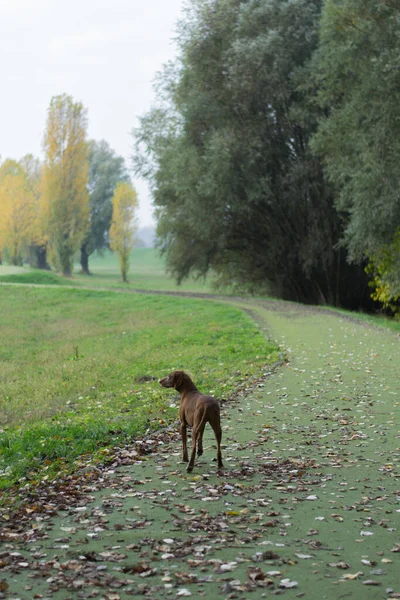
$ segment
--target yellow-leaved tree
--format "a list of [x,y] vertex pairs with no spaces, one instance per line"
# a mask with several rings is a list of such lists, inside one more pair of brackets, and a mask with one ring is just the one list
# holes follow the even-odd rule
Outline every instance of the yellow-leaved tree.
[[13,160],[7,160],[0,166],[0,255],[6,254],[9,262],[14,265],[22,265],[29,246],[34,235],[35,198],[30,188],[27,176],[20,164]]
[[375,290],[371,295],[372,299],[381,303],[384,309],[393,313],[397,319],[400,317],[400,229],[398,229],[391,243],[383,245],[370,258],[370,263],[365,271],[372,277],[370,285]]
[[79,248],[87,232],[89,223],[89,197],[87,189],[88,174],[87,112],[81,103],[74,102],[71,96],[64,94],[52,98],[49,108],[43,146],[45,153],[42,184],[42,228],[47,234],[50,261],[66,276],[72,275],[73,255]]
[[127,282],[127,277],[129,269],[129,257],[135,241],[135,234],[137,227],[135,218],[135,214],[138,204],[136,191],[130,183],[124,182],[120,182],[116,186],[112,200],[113,208],[112,219],[110,231],[110,245],[111,249],[119,254],[121,276],[123,282]]
[[30,242],[28,259],[31,267],[45,269],[49,268],[47,262],[47,236],[42,227],[43,223],[40,212],[43,208],[41,201],[41,194],[42,186],[41,184],[43,171],[42,166],[39,160],[31,154],[26,154],[19,162],[26,176],[29,189],[33,195],[34,201],[34,205],[32,229],[32,238]]

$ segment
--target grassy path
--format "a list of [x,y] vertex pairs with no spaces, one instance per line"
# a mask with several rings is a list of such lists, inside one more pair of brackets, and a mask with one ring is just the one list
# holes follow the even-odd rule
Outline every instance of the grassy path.
[[11,534],[0,552],[0,598],[97,598],[117,600],[139,595],[156,600],[186,596],[197,598],[263,598],[282,593],[286,598],[329,599],[348,598],[361,600],[400,597],[399,560],[400,545],[399,458],[400,339],[396,334],[351,321],[334,314],[277,302],[263,305],[243,302],[272,337],[288,351],[289,363],[272,373],[253,393],[225,406],[223,414],[224,475],[217,476],[214,444],[210,429],[205,432],[205,453],[197,463],[189,476],[180,460],[180,441],[173,427],[120,451],[95,478],[90,471],[80,484],[82,495],[74,502],[67,485],[53,496],[50,489],[48,509],[36,516]]

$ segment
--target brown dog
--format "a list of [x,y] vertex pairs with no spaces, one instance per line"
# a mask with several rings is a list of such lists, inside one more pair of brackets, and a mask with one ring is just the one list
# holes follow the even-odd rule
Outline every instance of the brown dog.
[[[220,410],[219,405],[216,399],[210,396],[206,396],[201,394],[189,376],[183,371],[174,371],[159,382],[162,387],[169,388],[174,388],[179,392],[181,397],[179,415],[181,426],[181,430],[183,449],[183,461],[188,462],[187,472],[191,472],[193,469],[197,444],[198,456],[203,455],[203,448],[202,439],[205,426],[208,421],[214,431],[217,443],[217,454],[218,468],[223,468],[221,452],[221,441],[222,435],[220,421]],[[192,448],[190,462],[188,458],[187,443],[187,429],[188,424],[192,429]]]

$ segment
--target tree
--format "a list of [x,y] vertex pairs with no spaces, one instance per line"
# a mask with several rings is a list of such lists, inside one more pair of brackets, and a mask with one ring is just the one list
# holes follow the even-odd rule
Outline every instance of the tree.
[[366,281],[362,268],[347,265],[345,251],[336,247],[343,231],[341,220],[335,209],[332,188],[325,180],[320,161],[310,152],[309,141],[317,126],[318,109],[311,102],[314,93],[310,78],[310,61],[317,44],[321,2],[317,0],[192,0],[180,28],[180,57],[175,65],[169,65],[160,76],[158,92],[161,105],[142,118],[136,137],[135,171],[150,180],[156,211],[159,246],[166,255],[168,268],[179,282],[191,273],[203,275],[212,270],[222,282],[236,283],[252,290],[263,289],[283,298],[308,302],[353,305],[366,297]]
[[30,189],[27,177],[21,166],[18,162],[11,160],[7,160],[1,165],[0,172],[0,250],[6,250],[9,262],[14,265],[22,265],[26,251],[34,235],[34,207],[35,199]]
[[135,219],[135,211],[137,207],[137,195],[134,189],[130,183],[121,182],[117,184],[112,200],[113,207],[112,218],[112,222],[110,230],[110,245],[111,249],[119,254],[121,275],[123,282],[127,282],[127,276],[129,269],[129,257],[134,245],[136,228]]
[[26,154],[19,162],[25,174],[28,186],[34,198],[32,232],[32,237],[29,248],[29,262],[31,266],[35,268],[46,269],[50,268],[47,262],[47,238],[45,233],[42,229],[41,207],[42,209],[41,198],[42,168],[40,161],[31,154]]
[[83,273],[89,274],[89,256],[95,251],[100,251],[109,246],[109,230],[111,225],[112,211],[112,198],[117,183],[130,181],[123,158],[119,156],[111,149],[105,140],[99,142],[93,141],[89,143],[89,181],[88,188],[90,199],[90,205],[89,230],[81,245],[81,267]]
[[[324,161],[327,175],[337,190],[336,201],[337,209],[342,213],[345,223],[343,242],[352,261],[360,263],[367,257],[371,262],[370,272],[378,276],[375,297],[385,297],[391,288],[395,297],[400,287],[400,263],[398,238],[400,230],[400,73],[399,69],[400,51],[400,3],[396,0],[326,0],[322,15],[319,48],[314,60],[315,80],[319,88],[319,104],[325,115],[313,140],[313,147]],[[382,278],[391,285],[381,287]]]
[[371,276],[371,281],[370,285],[374,290],[371,296],[375,301],[380,302],[383,308],[395,315],[400,315],[400,228],[395,235],[393,241],[389,244],[383,244],[370,256],[370,260],[367,271]]
[[71,276],[73,256],[80,246],[87,233],[89,218],[88,169],[88,145],[86,140],[87,120],[87,112],[81,103],[75,103],[71,96],[63,95],[52,98],[49,109],[44,139],[44,148],[45,154],[42,197],[43,205],[44,227],[47,234],[51,260],[64,275]]

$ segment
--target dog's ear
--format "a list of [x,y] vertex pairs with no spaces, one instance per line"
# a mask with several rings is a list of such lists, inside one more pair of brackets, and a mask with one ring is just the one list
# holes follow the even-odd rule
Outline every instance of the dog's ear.
[[185,375],[183,371],[175,371],[173,379],[173,386],[175,389],[179,391],[179,390],[182,386],[184,379],[184,375]]

